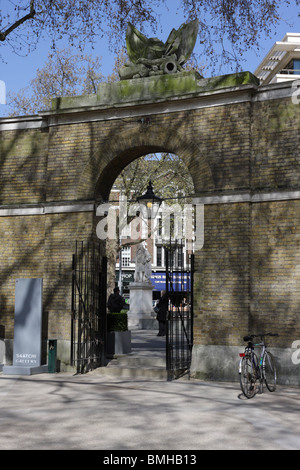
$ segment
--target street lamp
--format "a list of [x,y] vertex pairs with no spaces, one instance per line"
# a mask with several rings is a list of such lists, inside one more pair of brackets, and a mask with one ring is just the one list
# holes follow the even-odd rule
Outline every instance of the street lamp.
[[[139,204],[144,206],[147,210],[148,218],[152,218],[154,219],[163,200],[163,199],[159,197],[154,193],[151,181],[149,181],[146,193],[143,195],[136,198]],[[157,209],[154,214],[153,208],[157,205]]]

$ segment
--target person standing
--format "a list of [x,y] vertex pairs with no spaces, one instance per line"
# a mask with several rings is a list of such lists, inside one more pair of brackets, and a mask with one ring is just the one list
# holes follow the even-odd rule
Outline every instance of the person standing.
[[119,313],[125,306],[125,299],[120,295],[120,291],[118,287],[115,287],[114,289],[114,293],[113,293],[109,296],[108,303],[107,305],[110,312],[113,313]]
[[165,291],[162,291],[162,295],[158,303],[157,304],[156,309],[158,310],[157,315],[157,319],[159,322],[159,331],[157,335],[158,336],[165,336],[166,334],[166,326],[168,307],[168,299],[167,295]]

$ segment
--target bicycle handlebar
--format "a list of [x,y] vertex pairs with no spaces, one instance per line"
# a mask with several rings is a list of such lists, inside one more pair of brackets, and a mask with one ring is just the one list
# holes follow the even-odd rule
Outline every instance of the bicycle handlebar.
[[253,338],[258,337],[262,338],[266,336],[271,336],[276,337],[280,336],[276,333],[265,333],[267,334],[263,334],[253,335],[255,334],[244,336],[244,341],[251,341]]

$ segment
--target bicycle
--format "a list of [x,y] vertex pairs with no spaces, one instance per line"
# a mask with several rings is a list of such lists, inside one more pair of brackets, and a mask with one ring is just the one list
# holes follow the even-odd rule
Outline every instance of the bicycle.
[[[243,393],[247,398],[251,398],[255,396],[258,390],[257,386],[257,382],[259,382],[259,393],[263,393],[263,382],[265,382],[267,388],[270,392],[274,392],[276,389],[276,383],[277,377],[275,363],[273,356],[267,349],[267,345],[265,344],[264,337],[269,336],[278,336],[278,334],[269,333],[265,334],[251,335],[244,336],[244,341],[248,342],[244,353],[240,353],[239,372],[240,385]],[[262,347],[259,361],[254,349],[255,346],[260,346]],[[261,342],[254,344],[253,341],[254,338],[260,338]]]

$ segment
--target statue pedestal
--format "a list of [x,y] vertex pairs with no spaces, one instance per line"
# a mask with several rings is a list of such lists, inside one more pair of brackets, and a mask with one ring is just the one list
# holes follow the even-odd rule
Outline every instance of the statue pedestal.
[[142,320],[147,319],[152,319],[154,314],[152,304],[152,294],[153,288],[152,283],[147,281],[148,282],[134,282],[129,285],[130,295],[130,309],[128,313],[128,325],[129,329],[142,329]]

